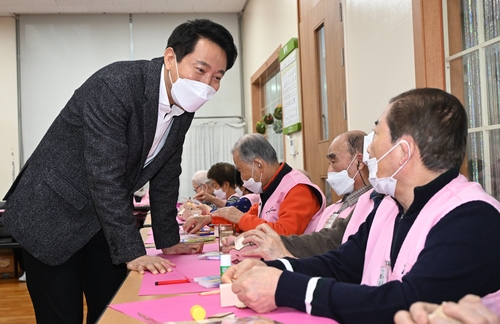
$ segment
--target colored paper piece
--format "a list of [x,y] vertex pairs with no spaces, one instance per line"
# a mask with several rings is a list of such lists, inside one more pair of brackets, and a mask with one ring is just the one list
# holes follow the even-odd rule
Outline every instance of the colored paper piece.
[[146,244],[154,244],[154,235],[150,234],[146,240],[143,242]]
[[[207,291],[211,289],[203,287],[197,283],[193,282],[193,278],[220,274],[220,262],[217,260],[198,260],[198,254],[188,255],[164,255],[161,250],[151,249],[147,249],[147,255],[158,256],[167,259],[177,265],[170,273],[154,275],[148,271],[144,274],[141,286],[139,290],[139,295],[142,296],[150,295],[173,294]],[[192,282],[176,284],[155,286],[155,282],[164,280],[185,278],[189,278]]]
[[190,279],[190,283],[181,283],[165,285],[155,285],[155,282],[173,280],[183,279],[186,277],[178,271],[174,270],[175,271],[169,273],[161,274],[154,275],[149,272],[145,272],[142,282],[138,295],[141,296],[162,295],[165,294],[177,294],[197,292],[207,291],[211,289],[203,287]]
[[[139,320],[144,320],[137,314],[140,313],[160,322],[188,321],[192,320],[190,310],[193,305],[200,305],[206,310],[207,316],[228,312],[233,312],[238,318],[257,315],[257,313],[249,308],[241,309],[234,307],[220,307],[220,299],[219,295],[215,295],[201,296],[196,294],[194,295],[187,295],[136,302],[110,305],[109,307]],[[268,318],[284,323],[304,323],[333,324],[337,323],[336,321],[326,318],[312,316],[287,307],[281,307],[276,310],[262,315]]]
[[164,255],[161,250],[151,249],[147,249],[147,255],[158,256],[167,259],[175,264],[177,269],[188,278],[192,279],[196,277],[201,277],[220,274],[220,260],[201,260],[197,257],[201,254],[179,255]]

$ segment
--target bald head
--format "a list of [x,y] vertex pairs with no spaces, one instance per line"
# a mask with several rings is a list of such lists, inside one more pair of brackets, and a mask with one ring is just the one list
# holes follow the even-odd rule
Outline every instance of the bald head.
[[354,130],[343,133],[339,135],[334,139],[330,145],[328,153],[327,158],[331,159],[336,157],[337,154],[344,153],[348,153],[352,157],[358,153],[363,153],[363,148],[364,138],[367,134],[365,132],[358,130]]

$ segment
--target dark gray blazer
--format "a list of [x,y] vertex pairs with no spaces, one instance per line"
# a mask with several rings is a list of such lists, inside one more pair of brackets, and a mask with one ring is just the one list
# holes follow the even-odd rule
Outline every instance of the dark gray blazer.
[[150,61],[131,61],[114,63],[96,72],[77,90],[53,123],[28,161],[5,197],[7,204],[2,220],[15,239],[31,254],[48,265],[60,265],[87,243],[101,228],[104,232],[113,262],[117,264],[132,260],[146,253],[132,213],[133,193],[150,180],[150,199],[153,229],[157,248],[169,247],[179,242],[178,226],[175,218],[181,168],[182,145],[194,114],[186,113],[174,118],[170,132],[163,148],[147,167],[143,167],[154,138],[157,121],[160,79],[163,58],[157,58]]

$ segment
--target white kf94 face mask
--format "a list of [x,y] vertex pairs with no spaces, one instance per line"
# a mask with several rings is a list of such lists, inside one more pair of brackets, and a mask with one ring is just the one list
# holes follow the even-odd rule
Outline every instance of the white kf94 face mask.
[[214,193],[216,197],[222,200],[225,200],[226,198],[226,192],[221,189],[221,188],[214,190]]
[[365,136],[364,136],[363,155],[363,162],[366,163],[370,158],[369,159],[369,154],[367,149],[370,144],[371,144],[373,140],[374,133],[372,130],[372,132]]
[[332,188],[338,196],[344,195],[348,193],[352,193],[354,189],[354,179],[359,172],[359,169],[352,178],[350,178],[347,171],[351,166],[357,157],[355,156],[346,169],[339,172],[335,172],[333,171],[328,173],[327,181]]
[[169,77],[172,84],[171,94],[174,102],[187,112],[194,113],[204,104],[210,99],[211,99],[216,92],[214,88],[204,83],[198,81],[182,78],[179,76],[177,62],[175,59],[178,78],[174,84],[169,70]]
[[[400,170],[404,167],[411,157],[410,147],[408,142],[405,140],[401,140],[396,144],[378,160],[376,158],[372,158],[367,161],[367,165],[369,169],[369,181],[373,187],[375,191],[381,194],[386,194],[394,197],[397,180],[393,178]],[[409,155],[407,160],[396,170],[392,176],[383,178],[377,178],[378,167],[378,163],[400,144],[405,143],[408,147],[408,151]]]
[[253,177],[254,165],[255,161],[252,166],[252,176],[247,180],[243,180],[243,186],[254,193],[255,194],[259,194],[263,192],[262,189],[262,184],[261,182],[262,178],[262,174],[261,172],[260,181],[258,182],[256,182]]

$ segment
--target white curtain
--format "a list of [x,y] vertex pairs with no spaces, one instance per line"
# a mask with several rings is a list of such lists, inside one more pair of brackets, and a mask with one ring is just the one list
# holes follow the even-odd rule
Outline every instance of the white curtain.
[[193,123],[190,129],[187,133],[183,148],[182,163],[182,173],[180,177],[180,187],[178,200],[183,202],[184,198],[192,197],[194,193],[191,181],[192,175],[199,170],[207,170],[213,165],[218,162],[222,162],[233,163],[231,149],[239,138],[244,135],[246,123],[242,123],[232,124],[213,121],[197,125]]

